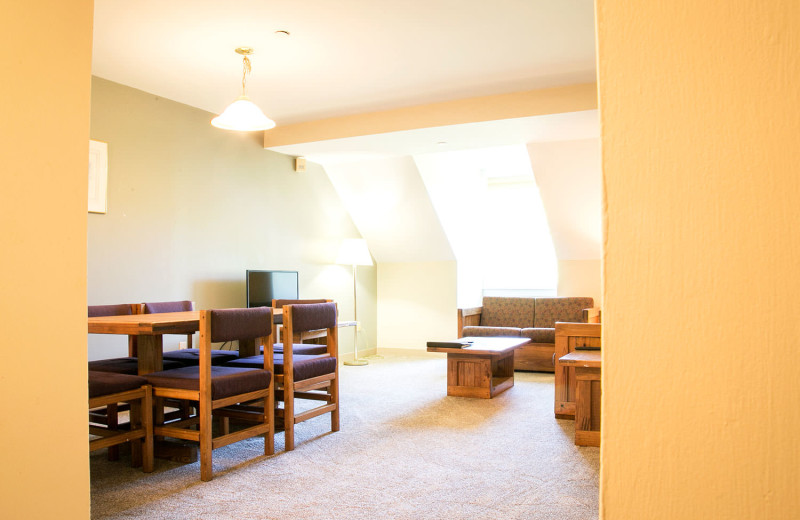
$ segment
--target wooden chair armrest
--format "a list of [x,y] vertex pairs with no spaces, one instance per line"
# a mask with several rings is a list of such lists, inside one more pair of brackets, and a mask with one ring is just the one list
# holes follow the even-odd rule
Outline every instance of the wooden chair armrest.
[[601,323],[601,308],[597,307],[597,308],[582,309],[582,317],[584,323]]
[[465,326],[470,326],[479,325],[482,311],[482,307],[474,307],[472,308],[468,308],[458,309],[458,317],[457,321],[458,325],[457,337],[459,338],[463,337],[462,331]]

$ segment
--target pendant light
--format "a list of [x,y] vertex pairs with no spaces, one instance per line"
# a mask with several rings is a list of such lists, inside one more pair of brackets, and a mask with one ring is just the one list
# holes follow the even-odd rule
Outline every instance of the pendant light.
[[235,52],[243,56],[242,94],[232,103],[218,116],[211,120],[211,124],[218,128],[230,130],[247,131],[254,131],[267,130],[276,126],[275,122],[264,115],[260,108],[252,102],[249,99],[245,94],[245,86],[247,74],[251,73],[251,64],[248,56],[254,52],[252,48],[245,47],[235,48]]

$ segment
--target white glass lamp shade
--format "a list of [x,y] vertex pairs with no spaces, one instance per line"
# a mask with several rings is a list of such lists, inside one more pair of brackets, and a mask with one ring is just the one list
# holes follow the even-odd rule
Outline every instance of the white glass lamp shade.
[[363,239],[345,239],[340,246],[336,261],[337,264],[355,265],[374,265],[365,240]]
[[267,130],[276,126],[276,123],[265,115],[258,106],[253,103],[245,96],[241,96],[231,104],[218,116],[211,120],[211,124],[218,128],[230,130],[247,131],[252,131]]

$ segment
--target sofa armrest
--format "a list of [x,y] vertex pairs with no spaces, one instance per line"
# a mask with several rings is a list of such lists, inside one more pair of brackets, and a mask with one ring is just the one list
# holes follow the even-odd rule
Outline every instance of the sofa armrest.
[[582,317],[584,323],[601,323],[601,308],[597,307],[597,308],[582,309]]
[[482,311],[482,307],[475,307],[473,308],[458,309],[458,313],[457,326],[458,326],[457,337],[459,338],[463,337],[462,331],[465,326],[475,326],[480,325],[480,320]]

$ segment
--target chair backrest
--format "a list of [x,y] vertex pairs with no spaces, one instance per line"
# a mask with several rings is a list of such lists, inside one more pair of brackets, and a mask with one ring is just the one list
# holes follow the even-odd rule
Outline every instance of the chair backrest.
[[[140,314],[141,307],[140,304],[117,304],[113,305],[100,305],[88,306],[88,317],[116,316]],[[135,357],[137,354],[137,338],[134,336],[128,336],[128,357]]]
[[326,340],[327,354],[334,357],[338,356],[338,346],[337,309],[336,303],[327,302],[325,303],[285,305],[283,309],[284,317],[283,352],[285,366],[292,363],[292,345],[294,336],[303,332],[321,330],[325,333]]
[[139,304],[116,304],[114,305],[96,305],[88,306],[88,317],[116,316],[138,314]]
[[[312,304],[332,302],[334,300],[328,299],[272,299],[272,307],[275,309],[281,309],[285,305],[308,304]],[[278,325],[283,324],[283,317],[279,314],[275,314],[273,318],[275,326],[273,330],[273,338],[277,341],[279,336]],[[295,338],[298,343],[300,342],[300,338]]]
[[[183,301],[151,302],[147,302],[142,305],[143,314],[151,314],[173,312],[177,312],[190,311],[194,310],[194,301],[183,300]],[[187,348],[192,348],[192,342],[193,334],[187,334]]]
[[333,302],[329,299],[297,299],[293,300],[289,299],[272,299],[272,308],[281,308],[285,305],[306,304],[311,304]]
[[337,311],[336,304],[331,302],[324,303],[286,305],[284,312],[291,315],[292,319],[292,328],[294,332],[303,332],[313,330],[335,328],[337,320]]
[[144,313],[147,314],[174,312],[190,311],[194,310],[194,302],[186,300],[182,301],[154,302],[144,303]]
[[208,360],[206,368],[210,367],[210,357],[211,343],[234,341],[239,341],[240,349],[246,341],[252,351],[260,345],[264,345],[265,364],[269,356],[269,365],[272,366],[272,309],[267,307],[221,309],[204,311],[200,312],[200,366],[204,365],[204,355]]
[[256,307],[252,308],[220,309],[209,311],[211,329],[210,342],[223,342],[246,339],[255,339],[271,334],[272,309],[268,307]]

